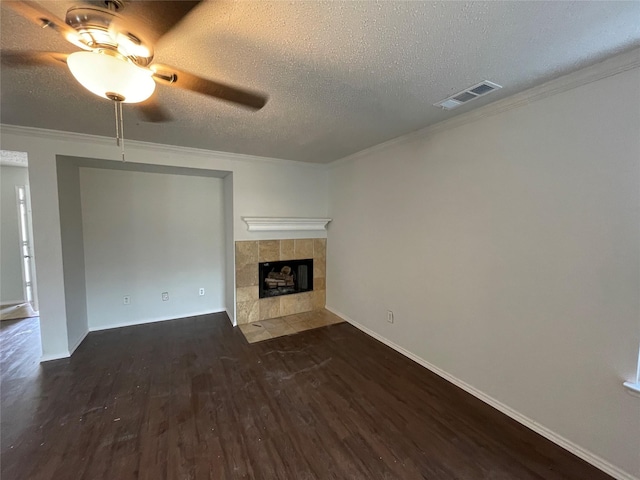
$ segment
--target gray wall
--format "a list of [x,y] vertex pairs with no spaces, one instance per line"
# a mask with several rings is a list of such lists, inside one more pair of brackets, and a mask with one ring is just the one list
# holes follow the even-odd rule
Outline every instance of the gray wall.
[[[82,167],[80,173],[89,329],[94,330],[202,314],[224,310],[225,243],[223,199],[223,182],[221,178]],[[124,306],[122,298],[130,295],[131,303]],[[169,292],[169,301],[162,301],[162,292]],[[205,288],[205,296],[199,296],[199,288]]]
[[80,196],[80,180],[77,162],[71,159],[57,158],[57,170],[63,265],[63,272],[65,292],[65,303],[67,315],[67,334],[70,352],[74,350],[86,335],[88,328],[88,321],[86,297],[84,244],[83,227]]

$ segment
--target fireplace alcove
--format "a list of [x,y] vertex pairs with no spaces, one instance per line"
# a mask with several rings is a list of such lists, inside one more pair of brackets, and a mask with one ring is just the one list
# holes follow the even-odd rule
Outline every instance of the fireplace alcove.
[[265,262],[259,263],[259,298],[267,298],[306,292],[313,291],[313,258],[306,259]]

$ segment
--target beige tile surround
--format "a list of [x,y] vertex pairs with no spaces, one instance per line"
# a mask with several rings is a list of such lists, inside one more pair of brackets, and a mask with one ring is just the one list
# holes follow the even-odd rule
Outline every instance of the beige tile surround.
[[[240,241],[235,242],[236,298],[236,320],[238,325],[316,310],[324,308],[326,297],[326,239],[321,238],[303,239]],[[310,292],[259,299],[258,286],[258,262],[305,259],[314,258],[314,290]]]

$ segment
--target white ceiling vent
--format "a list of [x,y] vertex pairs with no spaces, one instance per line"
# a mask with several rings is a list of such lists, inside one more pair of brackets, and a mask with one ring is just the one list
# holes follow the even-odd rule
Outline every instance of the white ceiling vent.
[[453,95],[444,100],[439,102],[434,105],[442,108],[446,110],[450,110],[481,96],[483,96],[503,87],[490,81],[484,81]]

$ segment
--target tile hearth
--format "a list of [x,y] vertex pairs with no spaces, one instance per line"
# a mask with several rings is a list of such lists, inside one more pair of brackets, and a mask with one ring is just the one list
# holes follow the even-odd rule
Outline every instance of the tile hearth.
[[270,319],[239,325],[238,327],[245,337],[248,343],[254,343],[287,335],[290,335],[313,329],[344,322],[344,320],[325,309],[319,310]]

